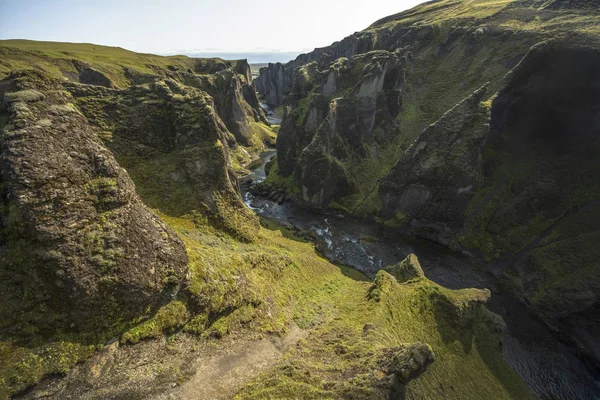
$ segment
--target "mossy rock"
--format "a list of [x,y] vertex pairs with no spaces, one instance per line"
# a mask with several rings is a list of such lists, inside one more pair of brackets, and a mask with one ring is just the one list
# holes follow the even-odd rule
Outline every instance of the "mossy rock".
[[392,266],[385,267],[385,270],[395,277],[397,281],[401,283],[405,283],[415,279],[421,279],[425,277],[425,276],[418,259],[415,254],[409,254],[404,260],[399,263]]

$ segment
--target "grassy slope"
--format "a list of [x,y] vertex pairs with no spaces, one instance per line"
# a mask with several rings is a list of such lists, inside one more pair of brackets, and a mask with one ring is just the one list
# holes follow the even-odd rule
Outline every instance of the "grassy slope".
[[[480,323],[460,330],[449,326],[445,316],[439,313],[431,294],[441,291],[457,301],[465,293],[450,293],[427,281],[406,285],[392,284],[378,302],[367,299],[370,283],[348,277],[349,273],[319,257],[312,245],[296,240],[286,231],[262,229],[252,243],[241,242],[193,217],[177,218],[161,215],[183,238],[189,254],[191,275],[189,289],[155,315],[143,317],[123,329],[122,343],[129,343],[166,334],[195,334],[202,340],[213,340],[236,330],[245,329],[251,332],[282,334],[292,321],[305,329],[311,329],[311,338],[290,355],[289,362],[317,377],[307,384],[302,376],[282,374],[280,369],[271,372],[274,380],[260,379],[244,390],[248,397],[263,398],[270,393],[279,398],[286,393],[291,397],[304,397],[305,389],[321,397],[333,397],[348,387],[331,387],[328,382],[345,380],[340,372],[349,367],[368,373],[371,367],[369,354],[380,349],[418,340],[430,343],[438,359],[424,375],[409,385],[407,392],[408,397],[437,397],[441,389],[449,398],[480,398],[480,392],[491,398],[528,398],[529,394],[521,381],[502,360],[495,340]],[[3,41],[0,50],[11,57],[2,57],[0,73],[16,68],[39,68],[57,75],[71,66],[69,59],[90,61],[120,86],[128,85],[121,68],[126,66],[148,73],[156,72],[152,66],[163,68],[170,64],[186,69],[192,60],[185,57],[162,57],[136,54],[120,49],[88,45],[38,44],[22,41]],[[102,346],[107,338],[85,338],[63,337],[58,341],[41,345],[6,342],[0,343],[0,397],[22,390],[49,374],[64,374],[77,362],[89,356],[97,345]],[[366,324],[377,326],[372,335],[365,340],[361,331]],[[340,346],[349,348],[350,352],[339,351]],[[343,354],[358,354],[356,360]],[[135,183],[143,190],[144,181]]]
[[[483,322],[458,328],[452,326],[452,317],[443,313],[435,299],[439,293],[457,303],[473,295],[469,290],[456,292],[446,290],[427,280],[404,284],[391,283],[390,287],[382,288],[379,302],[369,299],[368,293],[372,284],[356,273],[331,264],[317,255],[313,245],[293,238],[284,228],[271,225],[271,229],[262,228],[255,243],[243,244],[188,220],[163,216],[166,222],[176,230],[185,241],[191,261],[192,276],[191,293],[207,301],[208,315],[192,316],[189,322],[178,321],[175,325],[182,326],[184,331],[198,333],[201,338],[216,337],[244,328],[254,332],[283,334],[291,322],[310,331],[310,336],[302,342],[274,369],[260,376],[240,392],[238,398],[330,398],[342,396],[346,390],[360,390],[361,374],[368,376],[376,374],[371,355],[382,349],[418,341],[430,344],[438,360],[422,376],[408,385],[406,398],[436,398],[441,392],[450,399],[478,399],[483,396],[495,399],[525,399],[531,397],[522,381],[502,360],[496,339]],[[151,337],[171,328],[164,325],[161,330],[151,323],[141,327],[143,331],[150,326]],[[143,337],[138,327],[122,337]],[[345,371],[356,371],[355,381],[347,382]],[[362,332],[367,323],[374,327],[368,336]],[[481,322],[490,316],[481,308]]]
[[[111,47],[80,43],[47,42],[23,40],[0,40],[0,79],[7,75],[11,70],[22,69],[40,69],[62,78],[64,72],[77,72],[71,61],[75,60],[90,64],[108,77],[118,88],[126,88],[130,83],[124,74],[124,68],[129,68],[140,73],[155,74],[172,66],[182,70],[194,69],[199,59],[191,58],[184,56],[162,56],[132,52],[118,47]],[[205,59],[208,61],[223,62],[219,59]]]
[[[291,232],[273,224],[261,229],[254,243],[243,243],[190,217],[178,218],[160,215],[184,240],[189,255],[191,275],[189,289],[150,318],[141,318],[125,329],[120,343],[131,346],[140,341],[168,336],[168,342],[176,343],[179,337],[191,335],[199,342],[219,346],[222,336],[232,334],[258,338],[264,334],[284,335],[292,323],[308,331],[308,337],[282,358],[274,368],[259,376],[240,391],[237,399],[375,398],[370,383],[380,375],[376,361],[382,350],[418,341],[430,344],[437,360],[419,377],[408,384],[405,391],[407,399],[439,398],[456,399],[526,399],[533,398],[520,378],[504,362],[498,349],[497,319],[480,305],[472,312],[467,311],[467,300],[477,297],[479,290],[449,291],[425,279],[399,284],[388,275],[376,286],[378,295],[374,296],[373,285],[357,272],[331,264],[317,254],[313,245],[295,238]],[[2,342],[0,348],[0,398],[6,398],[11,393],[25,388],[48,374],[66,374],[76,362],[84,360],[94,352],[94,345],[66,339],[61,342],[34,349]],[[459,314],[441,304],[453,304]]]

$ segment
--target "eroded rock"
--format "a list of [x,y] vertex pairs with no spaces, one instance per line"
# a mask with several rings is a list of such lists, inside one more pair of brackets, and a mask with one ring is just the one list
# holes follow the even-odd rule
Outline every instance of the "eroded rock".
[[379,192],[382,202],[381,215],[387,220],[401,213],[410,220],[417,220],[421,223],[438,224],[438,240],[444,235],[446,227],[456,229],[461,227],[464,221],[467,206],[481,180],[481,151],[489,132],[489,111],[480,104],[486,94],[485,85],[451,109],[439,121],[427,127],[380,183]]
[[435,356],[430,346],[423,343],[415,343],[404,346],[395,348],[385,349],[382,356],[379,364],[380,368],[388,373],[394,375],[398,382],[404,384],[424,373],[428,366],[435,361]]
[[23,98],[19,93],[36,91],[36,102],[28,101],[26,113],[19,107],[20,101],[4,102],[9,123],[2,134],[2,207],[0,226],[2,235],[0,257],[2,313],[2,330],[23,335],[57,329],[63,331],[96,330],[113,327],[169,300],[178,292],[187,274],[187,256],[183,244],[176,234],[145,206],[136,194],[134,185],[126,171],[119,165],[80,112],[55,113],[56,107],[71,108],[72,97],[57,82],[36,72],[14,73],[2,84],[4,98]]
[[404,260],[399,263],[395,265],[386,267],[386,271],[396,278],[398,282],[402,283],[407,282],[414,279],[420,279],[425,276],[418,259],[415,254],[409,254]]

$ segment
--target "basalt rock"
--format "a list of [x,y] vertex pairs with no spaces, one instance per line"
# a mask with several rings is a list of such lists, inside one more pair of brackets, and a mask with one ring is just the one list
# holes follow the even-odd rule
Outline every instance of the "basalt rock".
[[[71,84],[67,86],[77,103],[99,133],[105,137],[106,143],[117,159],[129,172],[138,185],[138,192],[145,203],[171,215],[184,215],[196,212],[204,214],[214,223],[249,241],[258,227],[257,219],[246,209],[241,200],[239,185],[230,157],[231,150],[239,145],[236,139],[219,116],[213,97],[206,92],[171,79],[163,79],[144,85],[136,85],[124,90],[106,90],[88,86]],[[233,220],[244,223],[234,224]]]
[[[476,14],[469,4],[441,0],[382,19],[339,42],[298,57],[290,63],[265,70],[260,77],[266,82],[272,69],[286,71],[286,89],[275,98],[291,107],[278,139],[279,174],[293,177],[305,205],[341,209],[383,223],[386,228],[424,237],[485,259],[491,271],[501,277],[503,289],[522,299],[546,324],[566,337],[593,359],[599,360],[598,343],[598,299],[597,248],[599,225],[598,136],[598,22],[599,10],[589,0],[561,1],[523,0],[488,4]],[[269,86],[264,82],[258,91],[269,96]],[[564,18],[577,23],[556,23]],[[535,21],[534,29],[524,29]]]
[[428,365],[435,361],[435,356],[430,346],[422,343],[415,343],[402,347],[385,349],[379,365],[380,368],[389,374],[393,374],[395,378],[399,383],[404,384],[417,377],[425,371]]
[[252,127],[250,121],[268,124],[265,113],[260,106],[252,80],[249,65],[245,60],[241,60],[232,68],[223,68],[211,74],[200,74],[179,71],[168,75],[185,85],[203,90],[212,97],[217,112],[229,132],[233,133],[237,142],[245,146],[253,146],[258,139]]
[[268,67],[261,68],[259,77],[255,80],[257,91],[265,95],[265,101],[270,106],[275,107],[282,103],[285,94],[289,91],[292,81],[292,68],[286,68],[280,63],[269,63]]
[[[305,83],[297,85],[300,95],[303,90],[312,92],[306,107],[286,113],[278,137],[278,168],[283,177],[294,173],[304,202],[312,206],[326,207],[330,202],[353,192],[355,184],[345,165],[355,157],[364,157],[369,151],[365,144],[378,139],[384,140],[383,131],[393,125],[393,119],[400,109],[401,91],[404,75],[403,59],[398,54],[380,51],[355,57],[351,60],[341,59],[325,71],[316,70],[316,64],[309,64],[299,76]],[[351,82],[354,75],[359,77],[358,85]],[[334,97],[336,92],[344,96]]]
[[84,63],[76,61],[73,62],[79,74],[77,78],[78,82],[83,84],[87,84],[107,87],[111,88],[115,87],[114,83],[103,73]]
[[385,270],[395,277],[398,282],[403,283],[407,282],[414,279],[420,279],[425,276],[418,259],[415,254],[409,254],[404,260],[399,263],[395,265],[386,267]]
[[114,327],[170,300],[179,290],[187,274],[187,255],[183,244],[176,234],[142,203],[129,176],[98,137],[60,82],[42,74],[32,71],[13,74],[0,83],[0,94],[4,99],[0,111],[3,128],[1,149],[0,268],[1,334],[15,334],[22,337],[31,334],[49,335],[64,332],[96,331]]
[[438,121],[427,128],[423,132],[382,180],[378,190],[382,201],[381,215],[386,219],[397,218],[399,214],[414,231],[427,228],[423,235],[432,235],[438,241],[449,240],[443,237],[448,231],[451,236],[464,222],[466,208],[479,185],[481,177],[481,151],[489,132],[489,112],[481,103],[487,93],[485,85],[450,110]]
[[597,340],[592,339],[600,329],[600,278],[597,271],[600,254],[596,244],[600,237],[600,180],[595,171],[599,171],[600,137],[600,43],[586,42],[575,44],[562,41],[549,41],[532,48],[526,57],[507,77],[505,85],[492,104],[490,136],[483,153],[482,174],[483,180],[479,194],[472,200],[467,213],[468,230],[463,245],[476,248],[489,258],[499,257],[506,280],[516,293],[549,325],[573,341],[590,357],[600,360]]

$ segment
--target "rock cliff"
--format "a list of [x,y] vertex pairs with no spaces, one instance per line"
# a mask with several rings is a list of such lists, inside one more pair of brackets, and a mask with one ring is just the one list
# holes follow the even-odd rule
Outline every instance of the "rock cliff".
[[[2,58],[0,88],[0,308],[0,398],[22,390],[49,374],[65,373],[79,360],[87,358],[95,347],[141,321],[189,296],[194,280],[186,247],[180,236],[164,222],[165,216],[190,218],[208,231],[232,236],[243,242],[253,241],[259,228],[258,220],[241,202],[237,174],[275,135],[270,131],[250,80],[250,70],[246,61],[232,62],[188,59],[170,60],[156,56],[152,66],[137,64],[138,54],[98,47],[89,55],[85,44],[72,53],[73,58],[66,61],[44,51],[60,44],[38,43],[40,51],[30,51],[33,41],[16,48],[14,41],[0,43]],[[122,64],[107,66],[93,58],[99,53],[118,57]],[[201,310],[208,308],[201,300],[189,300],[189,307]],[[180,319],[187,315],[186,306],[174,307]],[[7,72],[5,68],[29,63],[31,67]]]
[[[0,398],[157,398],[198,396],[198,381],[205,394],[253,399],[315,397],[342,398],[437,397],[475,399],[479,396],[530,399],[528,388],[500,357],[502,321],[483,307],[490,294],[485,290],[450,291],[425,278],[414,254],[387,272],[382,271],[374,283],[347,274],[315,253],[314,245],[294,236],[283,226],[260,227],[257,218],[241,201],[236,173],[274,137],[258,105],[247,63],[146,55],[92,45],[10,41],[0,43],[0,227]],[[409,52],[374,51],[351,59],[343,59],[324,70],[311,61],[296,79],[297,92],[312,99],[287,112],[282,142],[297,143],[297,153],[283,154],[281,166],[299,174],[304,201],[325,206],[333,198],[358,186],[345,164],[349,156],[359,160],[371,151],[360,143],[385,139],[400,110]],[[308,160],[315,156],[335,173],[327,174],[329,189],[320,188]],[[231,379],[231,372],[243,372],[243,379]],[[294,186],[290,179],[280,181],[285,188]]]
[[520,298],[551,327],[596,361],[600,360],[596,340],[598,329],[598,280],[595,244],[598,232],[598,179],[592,171],[597,169],[599,129],[597,99],[600,12],[591,1],[540,1],[536,0],[455,2],[445,0],[429,2],[402,13],[379,20],[373,25],[325,48],[317,49],[284,65],[270,65],[262,69],[256,88],[272,104],[289,106],[277,142],[277,174],[293,186],[298,202],[310,207],[333,208],[381,223],[387,229],[424,237],[482,258],[489,269],[499,276],[504,288]]
[[68,332],[95,331],[114,327],[120,320],[129,320],[170,300],[180,289],[187,273],[187,257],[182,240],[155,215],[147,209],[135,192],[134,183],[89,125],[59,81],[35,72],[13,73],[0,83],[4,119],[2,141],[2,194],[0,272],[2,276],[2,331],[24,335],[31,334],[52,335],[62,331]]

